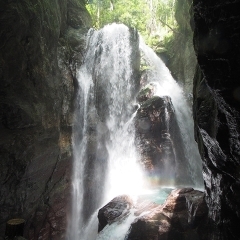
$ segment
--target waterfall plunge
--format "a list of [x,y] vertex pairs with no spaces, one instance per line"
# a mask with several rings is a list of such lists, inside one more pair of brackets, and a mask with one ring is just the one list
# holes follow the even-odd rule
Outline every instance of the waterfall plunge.
[[[73,140],[74,159],[73,172],[73,182],[72,213],[69,222],[67,240],[96,240],[96,218],[96,209],[119,194],[137,194],[141,191],[143,176],[138,163],[139,158],[134,144],[135,136],[133,121],[135,114],[133,109],[136,85],[134,81],[133,62],[136,54],[130,45],[130,39],[138,46],[138,37],[125,26],[120,24],[111,24],[98,31],[90,30],[88,40],[85,60],[78,72],[78,78],[79,88],[76,107]],[[156,82],[160,86],[157,95],[169,95],[172,99],[173,104],[176,111],[177,120],[181,130],[185,146],[185,152],[190,161],[189,170],[196,184],[201,184],[200,166],[195,159],[200,159],[193,138],[193,125],[190,113],[181,90],[161,60],[145,45],[141,42],[140,47],[149,63],[155,68],[149,81]]]
[[[121,194],[137,195],[142,187],[142,176],[140,168],[137,162],[138,158],[134,143],[135,139],[133,119],[134,118],[133,107],[135,91],[133,69],[131,59],[133,52],[130,42],[131,36],[135,32],[130,32],[128,28],[124,25],[112,24],[104,28],[103,31],[101,50],[101,57],[99,62],[101,71],[97,72],[99,73],[98,79],[102,79],[103,81],[106,102],[108,106],[108,111],[106,118],[106,124],[108,131],[109,137],[106,141],[106,145],[108,154],[108,165],[105,200],[110,200],[114,197]],[[136,35],[135,43],[138,44],[138,39]]]
[[[79,88],[76,101],[76,108],[74,116],[73,137],[73,156],[74,160],[73,165],[72,192],[72,202],[71,219],[69,219],[69,222],[67,234],[67,240],[73,240],[78,239],[82,235],[84,223],[82,215],[83,215],[83,204],[84,180],[85,168],[87,157],[87,150],[88,140],[87,136],[88,124],[88,113],[90,109],[90,103],[93,97],[93,83],[91,75],[87,65],[84,63],[78,72],[78,80]],[[91,61],[91,55],[87,53],[85,61]],[[91,41],[89,41],[90,46],[91,48]]]
[[[73,140],[74,146],[73,189],[72,213],[68,230],[67,239],[71,240],[84,239],[89,240],[87,221],[94,222],[92,219],[94,215],[91,208],[87,216],[84,212],[87,207],[88,201],[86,200],[87,192],[92,190],[88,187],[88,182],[92,183],[97,182],[103,192],[90,197],[90,202],[95,202],[95,206],[99,207],[102,203],[110,200],[114,197],[121,194],[137,195],[142,187],[142,174],[139,166],[137,162],[138,158],[134,143],[135,138],[133,121],[134,115],[134,99],[136,86],[134,80],[133,64],[131,58],[135,54],[130,44],[130,38],[138,44],[138,34],[134,35],[134,31],[130,32],[127,26],[120,24],[106,25],[102,30],[94,31],[90,30],[89,35],[85,60],[78,73],[79,90],[75,115],[75,123]],[[90,133],[94,132],[96,141],[95,148],[88,145],[92,145]],[[94,161],[89,156],[89,149],[94,150],[96,153]],[[92,167],[91,162],[95,162],[96,166]],[[99,169],[103,164],[106,168]],[[89,180],[90,176],[96,180]],[[92,169],[88,169],[90,165]]]

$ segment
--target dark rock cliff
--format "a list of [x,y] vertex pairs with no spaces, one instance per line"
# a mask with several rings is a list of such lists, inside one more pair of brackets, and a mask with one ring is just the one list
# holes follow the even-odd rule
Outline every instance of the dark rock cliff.
[[195,132],[203,162],[203,169],[206,192],[206,200],[209,210],[209,234],[208,239],[215,240],[240,239],[240,230],[239,226],[240,218],[240,150],[240,139],[239,135],[240,121],[240,85],[239,81],[240,71],[240,51],[239,47],[240,37],[240,30],[239,26],[240,16],[239,12],[240,2],[239,0],[232,1],[218,0],[207,1],[203,0],[193,0],[194,20],[194,45],[199,65],[196,74],[194,82],[194,104]]
[[81,55],[84,45],[84,35],[91,23],[90,18],[84,6],[84,0],[64,0],[8,1],[0,0],[0,133],[0,166],[1,170],[0,183],[0,237],[4,236],[4,230],[6,221],[11,218],[20,217],[26,219],[25,236],[29,239],[62,239],[66,230],[67,206],[70,194],[71,150],[72,112],[75,83],[74,79],[76,66],[81,63]]

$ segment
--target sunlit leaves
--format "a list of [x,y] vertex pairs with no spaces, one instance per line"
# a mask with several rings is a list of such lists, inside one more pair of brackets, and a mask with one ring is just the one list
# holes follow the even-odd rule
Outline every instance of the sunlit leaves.
[[129,26],[137,28],[141,34],[150,45],[154,45],[159,42],[164,40],[165,36],[169,37],[177,26],[174,15],[175,13],[175,0],[88,0],[87,8],[90,13],[92,17],[95,28],[100,28],[107,24],[114,22],[123,23]]

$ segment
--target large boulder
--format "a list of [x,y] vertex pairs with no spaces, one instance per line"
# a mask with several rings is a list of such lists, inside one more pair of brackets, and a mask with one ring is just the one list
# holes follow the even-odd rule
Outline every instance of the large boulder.
[[120,220],[128,215],[130,210],[133,206],[133,202],[131,198],[129,196],[125,195],[121,195],[113,199],[107,204],[101,208],[98,212],[98,218],[99,222],[98,231],[99,232],[108,224],[110,224],[116,221],[120,221]]
[[167,199],[164,204],[157,207],[155,206],[151,209],[144,216],[137,219],[132,223],[129,234],[126,240],[150,240],[154,239],[165,240],[200,240],[207,239],[204,233],[205,221],[207,217],[207,209],[206,204],[204,198],[204,193],[194,189],[190,188],[181,189],[173,190]]

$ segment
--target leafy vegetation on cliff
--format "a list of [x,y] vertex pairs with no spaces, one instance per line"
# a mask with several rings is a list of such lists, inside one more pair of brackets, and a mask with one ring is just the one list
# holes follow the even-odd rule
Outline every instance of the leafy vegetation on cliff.
[[143,37],[147,43],[159,51],[159,47],[163,47],[171,38],[171,37],[176,30],[178,26],[175,20],[175,4],[176,0],[87,0],[87,8],[92,17],[93,21],[93,26],[96,28],[100,28],[107,24],[114,22],[123,23],[131,27],[137,28],[137,29]]

